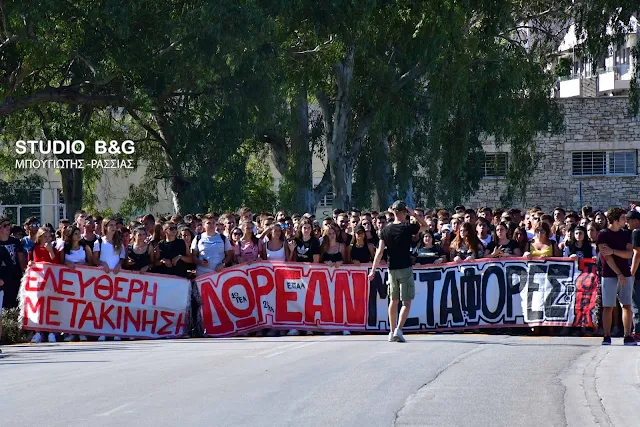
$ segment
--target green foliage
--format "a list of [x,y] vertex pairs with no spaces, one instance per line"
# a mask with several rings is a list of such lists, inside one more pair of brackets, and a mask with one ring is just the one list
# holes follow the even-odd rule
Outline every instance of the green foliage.
[[[24,176],[7,180],[0,178],[0,205],[15,205],[23,203],[27,199],[29,198],[28,193],[33,190],[37,190],[41,188],[45,181],[44,177],[34,174],[29,174]],[[14,216],[15,209],[6,209],[2,214],[8,217],[13,221],[17,221],[18,218]]]
[[[600,59],[609,46],[621,43],[632,13],[637,13],[637,0],[575,2],[571,0],[480,2],[417,0],[289,1],[285,2],[180,0],[121,2],[102,0],[44,0],[37,2],[4,0],[0,31],[0,131],[4,150],[0,150],[0,171],[16,175],[7,142],[27,138],[86,139],[136,139],[135,161],[145,165],[146,175],[132,188],[119,213],[132,216],[156,202],[156,180],[169,187],[180,211],[232,210],[247,203],[257,210],[275,205],[265,153],[259,152],[255,143],[268,129],[290,142],[296,134],[288,107],[303,88],[310,103],[326,96],[328,116],[344,106],[339,129],[334,128],[336,117],[324,117],[326,123],[315,121],[307,144],[296,145],[317,154],[328,152],[317,136],[341,136],[335,146],[338,162],[347,161],[347,168],[354,168],[353,204],[363,207],[372,204],[371,187],[406,194],[411,179],[420,205],[454,205],[478,189],[484,141],[491,138],[511,151],[504,202],[513,201],[525,191],[539,158],[534,141],[536,134],[562,131],[562,112],[549,95],[557,77],[568,74],[570,64],[562,59],[553,72],[547,70],[569,22],[574,23],[585,54]],[[289,154],[278,196],[282,207],[299,208],[302,193],[313,186],[297,151]],[[68,206],[96,208],[95,187],[102,171],[86,169],[81,175],[63,171]],[[354,52],[353,74],[345,86],[338,71],[350,51]],[[638,112],[637,80],[632,79],[630,111]],[[381,169],[393,171],[387,182],[381,182]],[[388,138],[390,153],[381,151],[382,138]],[[525,29],[531,37],[525,45],[519,37]],[[96,156],[88,149],[85,160]]]
[[22,329],[21,328],[21,323],[19,319],[20,313],[20,308],[13,308],[11,309],[1,309],[2,323],[2,335],[0,338],[1,342],[9,344],[24,343],[29,341],[31,333]]

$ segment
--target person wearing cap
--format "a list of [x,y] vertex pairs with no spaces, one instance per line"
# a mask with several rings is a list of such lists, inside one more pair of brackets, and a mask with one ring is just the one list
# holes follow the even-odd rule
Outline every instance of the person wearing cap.
[[[390,208],[394,215],[394,221],[382,230],[378,246],[369,276],[370,282],[375,278],[376,268],[380,263],[383,253],[386,247],[388,258],[388,284],[391,301],[388,308],[390,328],[388,341],[406,342],[401,330],[408,317],[411,303],[415,296],[415,287],[412,268],[412,260],[410,251],[413,235],[426,231],[428,226],[424,219],[417,216],[414,210],[407,207],[403,201],[397,200]],[[399,299],[404,303],[398,320],[396,321]],[[407,222],[407,215],[413,217],[416,222],[412,223]]]
[[632,296],[633,328],[634,333],[633,336],[636,342],[640,340],[640,260],[640,212],[633,207],[627,214],[627,223],[631,231],[632,229],[632,247],[633,253],[631,267],[631,274],[634,279],[634,284]]

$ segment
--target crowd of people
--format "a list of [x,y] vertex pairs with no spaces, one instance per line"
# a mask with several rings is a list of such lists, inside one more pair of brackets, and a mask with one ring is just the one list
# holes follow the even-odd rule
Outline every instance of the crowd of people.
[[[255,214],[246,206],[237,213],[218,213],[163,216],[144,215],[129,223],[114,217],[104,218],[78,211],[72,220],[61,219],[57,228],[30,216],[21,227],[0,216],[0,299],[4,308],[17,307],[21,276],[30,262],[59,263],[73,268],[77,265],[93,265],[115,274],[122,269],[146,273],[169,274],[189,278],[226,268],[239,263],[249,263],[261,260],[319,263],[337,267],[343,264],[363,264],[373,262],[379,242],[387,225],[395,221],[398,210],[391,207],[385,212],[335,209],[332,216],[317,218],[312,214],[291,214],[284,212]],[[528,210],[480,208],[476,210],[458,206],[452,212],[445,209],[416,209],[406,223],[420,224],[412,235],[410,245],[411,263],[420,265],[467,261],[484,258],[524,257],[528,259],[551,257],[596,258],[601,278],[603,344],[611,344],[611,336],[623,335],[625,344],[633,345],[640,335],[640,208],[612,208],[605,212],[586,206],[581,212],[567,211],[560,207],[545,213],[538,206]],[[384,249],[377,262],[385,263],[388,255]],[[32,341],[41,342],[45,337],[36,332]],[[48,341],[56,341],[55,334],[48,334]]]

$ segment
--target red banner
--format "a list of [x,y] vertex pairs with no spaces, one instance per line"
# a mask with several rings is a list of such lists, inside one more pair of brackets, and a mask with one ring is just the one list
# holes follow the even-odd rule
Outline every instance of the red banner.
[[[514,258],[506,260],[485,259],[464,263],[414,267],[416,293],[405,329],[431,331],[435,330],[530,326],[594,326],[598,281],[593,260],[553,259],[530,261]],[[368,265],[332,267],[316,264],[260,262],[232,267],[220,273],[211,273],[195,279],[202,301],[200,312],[206,336],[229,336],[267,328],[330,331],[387,331],[388,325],[387,268],[379,268],[374,280],[369,282],[367,278],[370,269]]]
[[53,264],[37,264],[30,266],[23,278],[20,294],[20,303],[23,328],[28,330],[79,334],[142,338],[181,337],[186,334],[186,316],[190,295],[190,282],[186,279],[173,276],[122,271],[117,274],[106,273],[100,268],[82,266],[75,269]]

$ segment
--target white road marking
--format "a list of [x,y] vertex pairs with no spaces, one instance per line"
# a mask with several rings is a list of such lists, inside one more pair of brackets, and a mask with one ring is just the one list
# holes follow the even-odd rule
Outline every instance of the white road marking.
[[108,416],[130,405],[131,405],[131,403],[127,403],[122,405],[121,405],[107,412],[102,413],[97,415],[97,416],[102,417]]
[[333,337],[329,337],[318,341],[314,341],[296,346],[296,347],[287,348],[287,349],[270,354],[264,357],[268,358],[276,356],[285,353],[289,352],[289,351],[298,349],[322,342],[328,341],[333,339]]

